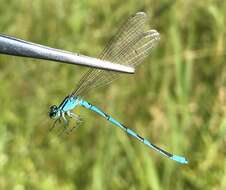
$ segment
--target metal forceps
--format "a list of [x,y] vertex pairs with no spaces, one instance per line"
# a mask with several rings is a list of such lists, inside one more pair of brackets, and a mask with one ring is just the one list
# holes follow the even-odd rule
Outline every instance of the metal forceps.
[[91,67],[99,69],[107,70],[125,73],[134,73],[134,68],[116,63],[112,63],[112,62],[99,59],[82,55],[80,54],[53,48],[49,47],[23,40],[13,37],[1,34],[0,35],[0,54],[4,54],[24,57],[28,57],[37,59],[41,59],[60,62],[76,65]]

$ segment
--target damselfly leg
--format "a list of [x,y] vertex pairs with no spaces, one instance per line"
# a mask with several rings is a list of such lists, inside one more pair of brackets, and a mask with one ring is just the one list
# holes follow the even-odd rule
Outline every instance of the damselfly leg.
[[69,122],[68,121],[65,116],[65,113],[63,111],[62,116],[62,117],[64,121],[64,125],[67,126]]
[[76,114],[69,111],[66,112],[66,113],[69,117],[74,119],[76,121],[76,125],[75,125],[69,129],[68,129],[67,133],[69,134],[76,128],[80,127],[84,121],[80,116]]
[[50,132],[55,128],[57,122],[61,122],[59,120],[61,119],[57,119],[55,120],[54,121],[52,125],[49,129],[49,133]]

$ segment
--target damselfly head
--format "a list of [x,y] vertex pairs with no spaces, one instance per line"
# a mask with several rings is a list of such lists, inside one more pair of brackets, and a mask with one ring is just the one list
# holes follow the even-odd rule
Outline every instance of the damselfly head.
[[60,111],[59,111],[57,106],[56,105],[52,105],[50,108],[49,115],[50,118],[55,119],[56,119],[60,117]]

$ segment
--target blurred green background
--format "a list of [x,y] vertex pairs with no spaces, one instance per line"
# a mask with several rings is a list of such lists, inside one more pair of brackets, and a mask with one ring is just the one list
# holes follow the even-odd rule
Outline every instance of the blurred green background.
[[66,0],[62,1],[48,0],[20,0],[0,0],[0,32],[37,43],[97,57],[109,39],[114,35],[118,28],[130,15],[143,10],[149,15],[151,28],[159,30],[161,36],[161,40],[152,53],[138,69],[135,75],[123,77],[106,88],[92,91],[85,99],[98,106],[126,125],[148,138],[161,147],[173,153],[186,156],[189,160],[189,165],[181,165],[168,159],[149,149],[142,144],[126,135],[100,117],[91,112],[80,108],[74,111],[80,114],[85,120],[83,126],[73,132],[70,136],[58,137],[56,132],[49,134],[48,130],[52,123],[48,117],[49,106],[58,103],[73,90],[81,75],[88,69],[45,61],[6,56],[0,55],[0,189],[15,190],[34,189],[62,189],[66,190],[77,189],[149,189],[158,190],[177,189],[226,189],[226,137],[226,71],[225,67],[226,19],[226,1],[218,0],[179,0],[175,1],[137,0],[122,1],[118,0],[79,0]]

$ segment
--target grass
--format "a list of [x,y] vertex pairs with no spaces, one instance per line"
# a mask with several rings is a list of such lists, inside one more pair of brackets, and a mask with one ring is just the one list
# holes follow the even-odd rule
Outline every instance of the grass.
[[179,189],[226,189],[226,181],[225,137],[226,131],[226,71],[225,67],[226,1],[185,1],[179,0],[175,1],[165,0],[160,2],[135,0],[123,1],[112,0],[106,1],[77,1],[67,0],[63,1],[45,0],[32,1],[24,0],[20,2],[0,0],[0,32],[49,46],[82,53],[88,55],[97,56],[106,43],[114,34],[120,24],[130,15],[141,10],[146,12],[151,16],[150,25],[161,33],[161,41],[148,58],[137,70],[136,75],[128,77],[124,77],[106,88],[94,91],[87,96],[87,100],[101,108],[131,128],[142,134],[160,146],[172,152],[186,156],[189,160],[189,164],[185,166],[181,165],[162,157],[110,125],[104,120],[94,114],[82,109],[76,111],[85,118],[85,124],[68,137],[59,138],[55,133],[48,135],[48,129],[51,124],[47,114],[50,105],[60,102],[74,87],[85,69],[68,65],[15,57],[0,56],[0,189],[99,189],[151,189],[156,190]]

